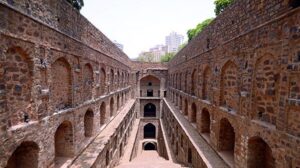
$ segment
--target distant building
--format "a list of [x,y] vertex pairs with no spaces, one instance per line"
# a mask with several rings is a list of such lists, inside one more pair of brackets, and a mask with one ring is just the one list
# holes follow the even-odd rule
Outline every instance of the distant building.
[[154,61],[154,57],[152,52],[147,51],[145,52],[146,51],[142,52],[139,54],[138,60],[144,62],[154,62],[153,59]]
[[140,61],[149,62],[160,62],[162,56],[166,54],[167,52],[167,46],[163,45],[157,45],[154,47],[149,49],[149,51],[143,52],[142,51],[139,55],[139,59]]
[[163,45],[156,45],[156,46],[150,49],[151,54],[152,52],[153,58],[153,62],[160,62],[161,57],[167,53],[167,46]]
[[167,47],[167,51],[168,53],[172,53],[177,52],[181,44],[183,44],[184,36],[176,33],[177,32],[173,32],[171,33],[169,34],[171,35],[166,36],[165,41]]
[[113,42],[117,47],[123,51],[124,47],[124,45],[120,43],[116,42],[118,41],[113,41]]

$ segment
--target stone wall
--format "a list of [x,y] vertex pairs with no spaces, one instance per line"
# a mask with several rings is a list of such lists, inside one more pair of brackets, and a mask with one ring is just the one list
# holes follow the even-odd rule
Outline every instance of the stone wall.
[[[53,167],[62,164],[71,164],[72,160],[77,157],[114,117],[120,112],[131,97],[130,74],[131,70],[128,57],[123,53],[99,31],[67,3],[63,1],[36,1],[31,3],[23,1],[0,1],[0,68],[0,107],[0,136],[1,152],[0,167],[4,167],[15,160],[19,160],[26,166],[31,160],[36,167]],[[35,156],[38,149],[38,159],[22,160],[23,156],[19,155],[19,150],[28,149]],[[68,160],[61,159],[66,156]]]
[[[296,146],[300,146],[299,137],[299,116],[296,111],[300,108],[299,89],[300,85],[299,81],[300,23],[300,9],[292,7],[287,0],[278,1],[244,0],[238,0],[221,14],[204,30],[183,49],[178,53],[168,66],[168,75],[169,100],[175,104],[192,123],[193,116],[192,103],[196,104],[197,109],[196,120],[197,129],[201,135],[205,136],[204,132],[209,133],[209,144],[216,150],[220,152],[227,151],[232,152],[231,163],[237,167],[243,167],[247,165],[253,165],[254,160],[249,158],[251,153],[258,153],[270,148],[270,152],[264,156],[270,156],[269,162],[277,167],[296,167],[300,165],[300,152]],[[251,146],[253,137],[256,141],[252,144],[260,143],[264,148],[257,148],[255,152],[252,152]],[[209,117],[210,131],[203,129],[202,125],[206,126]],[[224,134],[224,131],[232,133]],[[184,104],[188,104],[187,109]]]
[[[26,0],[1,0],[0,2],[7,5],[32,18],[50,27],[54,30],[58,31],[69,37],[94,49],[102,53],[107,56],[111,57],[115,59],[120,60],[128,65],[130,62],[129,58],[118,48],[100,31],[93,25],[75,9],[65,0],[60,0],[40,1],[29,2]],[[31,25],[37,29],[26,30],[26,25],[22,27],[22,22],[20,22],[21,25],[16,27],[9,27],[16,29],[14,33],[18,33],[20,34],[24,33],[29,35],[34,36],[40,39],[44,39],[45,34],[38,30],[42,30],[37,27],[33,25]],[[11,15],[7,15],[6,11],[2,11],[1,18],[14,17]],[[62,47],[67,48],[72,47],[62,41],[57,45],[62,45]],[[0,24],[5,28],[4,18]],[[57,38],[59,37],[53,36],[50,38]],[[75,48],[78,46],[74,46]],[[79,50],[82,48],[78,48]]]
[[[163,113],[162,119],[162,123],[164,124],[166,135],[169,139],[169,146],[170,146],[173,153],[176,158],[176,161],[182,165],[184,165],[190,167],[200,168],[204,167],[208,167],[203,160],[203,159],[192,142],[191,143],[191,138],[195,138],[187,135],[184,129],[177,120],[175,116],[172,114],[171,110],[168,105],[164,102],[163,105],[162,113]],[[216,163],[212,163],[211,166],[214,167],[219,167]],[[191,152],[189,156],[188,152],[191,151]],[[213,155],[210,156],[213,157]]]

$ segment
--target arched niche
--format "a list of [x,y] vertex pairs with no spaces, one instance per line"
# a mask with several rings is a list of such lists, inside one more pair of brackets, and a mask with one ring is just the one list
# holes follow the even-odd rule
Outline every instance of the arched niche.
[[38,119],[38,115],[35,111],[31,109],[32,107],[31,102],[32,97],[31,93],[33,82],[33,62],[31,59],[29,54],[20,47],[12,47],[5,52],[6,60],[4,67],[3,67],[5,71],[3,73],[5,81],[5,93],[7,104],[8,112],[9,110],[8,117],[8,121],[9,126],[12,126]]
[[160,80],[156,77],[151,75],[147,75],[149,76],[146,76],[141,79],[140,80],[140,89],[142,94],[140,95],[143,97],[157,97],[161,94],[159,93],[160,91]]
[[151,124],[153,123],[149,123],[145,125],[144,128],[144,137],[145,139],[150,138],[154,138],[152,139],[156,138],[156,129],[155,125]]
[[72,106],[72,82],[71,67],[67,60],[63,58],[58,58],[52,65],[51,72],[52,76],[51,91],[51,95],[53,106],[58,110],[68,108]]
[[94,114],[92,110],[90,109],[88,109],[85,114],[84,119],[84,133],[85,137],[91,137],[93,135],[94,119]]
[[150,103],[149,103],[145,105],[144,108],[144,117],[156,117],[156,106],[154,104]]
[[39,149],[38,145],[34,142],[30,141],[24,141],[26,142],[22,142],[13,153],[9,159],[5,168],[38,168],[38,164],[39,156],[38,158],[39,153]]

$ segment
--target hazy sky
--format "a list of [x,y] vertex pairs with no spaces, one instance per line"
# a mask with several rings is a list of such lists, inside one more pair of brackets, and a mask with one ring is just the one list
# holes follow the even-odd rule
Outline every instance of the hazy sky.
[[124,52],[131,58],[136,58],[141,51],[146,51],[150,48],[158,44],[165,44],[165,36],[169,34],[170,32],[175,31],[185,36],[185,40],[187,40],[186,33],[188,29],[193,28],[200,22],[208,18],[214,17],[214,7],[213,0],[84,0],[85,4],[81,11],[82,14],[107,36],[111,41],[115,40],[124,45]]

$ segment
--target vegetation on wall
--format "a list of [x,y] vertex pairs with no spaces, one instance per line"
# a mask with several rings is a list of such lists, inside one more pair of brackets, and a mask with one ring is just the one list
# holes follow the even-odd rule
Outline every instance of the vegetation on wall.
[[[207,19],[197,25],[196,28],[192,29],[189,29],[187,32],[188,39],[189,41],[193,39],[195,37],[205,28],[212,22],[214,18],[209,18],[211,19]],[[225,10],[225,8],[229,6],[234,0],[214,0],[215,8],[214,10],[216,15],[217,16]]]
[[197,25],[196,28],[188,30],[187,32],[188,40],[189,41],[193,39],[195,37],[205,28],[212,22],[214,18],[209,18],[211,19],[207,19]]
[[68,0],[66,1],[73,5],[73,7],[77,9],[78,10],[80,10],[84,5],[84,4],[83,0]]
[[175,53],[167,53],[163,56],[162,56],[160,61],[163,62],[169,62],[175,55]]
[[216,16],[217,14],[217,16],[225,10],[225,8],[229,6],[233,1],[234,0],[215,0],[214,5],[215,3],[215,11],[214,9]]

